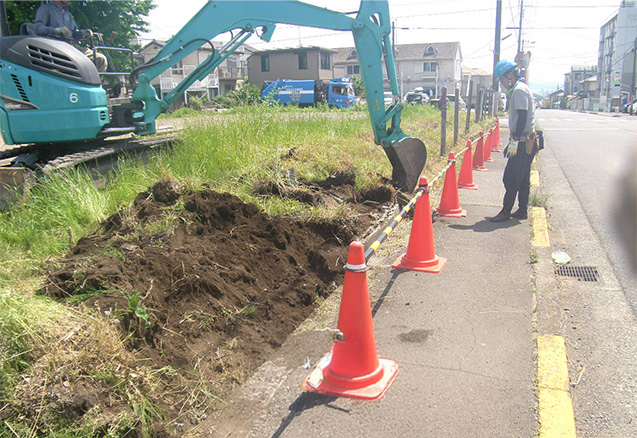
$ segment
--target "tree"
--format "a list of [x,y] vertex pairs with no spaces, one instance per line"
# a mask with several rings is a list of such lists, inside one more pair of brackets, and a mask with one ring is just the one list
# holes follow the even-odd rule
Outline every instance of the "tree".
[[350,78],[352,79],[352,83],[356,96],[363,98],[365,97],[365,92],[364,85],[363,81],[361,77],[356,75],[354,75]]
[[[69,8],[77,24],[80,29],[88,29],[104,34],[106,45],[110,45],[122,47],[128,47],[131,41],[140,33],[148,30],[146,18],[151,10],[155,7],[154,0],[131,0],[109,1],[83,0],[85,1],[72,1]],[[6,1],[7,16],[10,30],[12,35],[17,35],[21,24],[33,22],[37,8],[41,5],[41,1]],[[114,39],[110,40],[112,34]]]

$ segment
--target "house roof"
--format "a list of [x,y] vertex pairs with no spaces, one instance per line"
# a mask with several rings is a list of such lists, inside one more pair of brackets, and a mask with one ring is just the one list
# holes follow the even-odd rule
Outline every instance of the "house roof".
[[[426,43],[395,45],[395,60],[430,59],[454,59],[459,52],[461,60],[462,58],[459,42],[443,42],[441,43]],[[337,53],[332,57],[334,64],[358,63],[357,58],[351,58],[350,55],[355,48],[353,47],[336,48]],[[435,54],[426,56],[425,52],[431,46]]]
[[492,76],[492,74],[479,68],[474,68],[463,66],[462,67],[462,74],[465,75],[470,74],[474,76]]
[[456,54],[460,52],[460,59],[462,59],[459,42],[444,42],[440,43],[408,44],[395,46],[396,54],[396,59],[419,59],[426,58],[425,52],[429,46],[432,46],[435,51],[435,55],[429,55],[433,58],[444,59],[452,59],[456,57]]
[[308,46],[306,47],[300,47],[280,49],[275,49],[259,51],[254,51],[253,54],[263,54],[286,53],[291,53],[289,52],[295,53],[305,51],[318,51],[330,53],[337,53],[337,50],[323,47],[315,46]]

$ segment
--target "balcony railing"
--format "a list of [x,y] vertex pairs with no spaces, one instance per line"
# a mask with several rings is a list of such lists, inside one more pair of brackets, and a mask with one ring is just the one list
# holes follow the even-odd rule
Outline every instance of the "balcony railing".
[[[219,79],[227,79],[234,80],[245,79],[246,75],[244,69],[240,67],[219,67],[211,74],[202,80],[195,81],[188,89],[192,90],[212,88],[219,88]],[[160,77],[160,86],[162,90],[167,91],[174,89],[187,76],[197,67],[193,65],[184,65],[183,67],[175,68],[169,70]]]

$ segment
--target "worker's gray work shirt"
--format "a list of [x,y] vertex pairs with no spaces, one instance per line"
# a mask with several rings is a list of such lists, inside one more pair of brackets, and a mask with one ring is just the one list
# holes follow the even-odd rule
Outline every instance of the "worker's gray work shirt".
[[65,39],[60,35],[55,33],[55,28],[66,27],[73,31],[77,31],[77,26],[71,13],[66,7],[62,7],[52,2],[41,5],[37,10],[34,23],[34,30],[37,35],[61,39]]
[[518,115],[516,110],[527,110],[527,118],[525,127],[519,140],[522,141],[527,134],[533,132],[535,128],[535,105],[533,95],[528,85],[520,80],[515,83],[510,97],[509,118],[509,129],[513,132],[517,125]]

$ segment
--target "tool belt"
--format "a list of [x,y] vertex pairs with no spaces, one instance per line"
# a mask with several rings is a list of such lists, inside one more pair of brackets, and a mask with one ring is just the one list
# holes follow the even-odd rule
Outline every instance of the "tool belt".
[[530,155],[531,154],[532,154],[537,145],[537,133],[534,131],[527,134],[526,137],[525,141],[526,153]]

